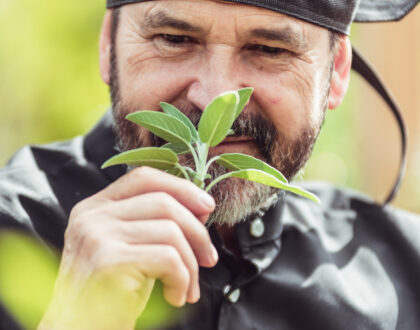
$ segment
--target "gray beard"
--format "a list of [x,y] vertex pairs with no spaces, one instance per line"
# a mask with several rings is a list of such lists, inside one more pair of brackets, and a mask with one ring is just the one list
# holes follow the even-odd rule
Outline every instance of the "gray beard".
[[[280,190],[268,186],[250,181],[237,178],[228,178],[220,182],[211,189],[210,193],[215,200],[216,204],[215,210],[211,213],[207,222],[208,226],[214,225],[219,226],[224,225],[233,226],[244,220],[250,215],[257,212],[264,204],[268,198]],[[210,167],[208,172],[214,179],[230,171],[226,169],[217,163],[213,163]],[[184,157],[180,157],[180,164],[194,168],[193,159],[188,155]]]
[[[305,132],[299,140],[292,143],[285,143],[285,138],[278,138],[277,132],[268,123],[264,124],[255,118],[246,118],[246,116],[240,116],[234,126],[234,131],[240,135],[253,136],[262,155],[261,159],[279,170],[290,180],[303,167],[312,151],[313,145],[318,133],[311,130]],[[262,208],[270,197],[278,193],[279,189],[237,178],[228,178],[218,183],[210,192],[216,203],[216,208],[209,218],[207,225],[214,225],[219,226],[223,225],[234,226]],[[135,148],[143,147],[150,144],[157,147],[161,146],[166,142],[151,134],[149,143],[145,144],[145,139],[139,137],[144,135],[145,129],[125,120],[125,111],[121,114],[121,108],[114,109],[115,127],[117,137],[118,149],[124,151]],[[230,171],[214,162],[208,170],[213,179]],[[180,164],[195,169],[195,164],[191,155],[184,155],[179,157]],[[193,115],[188,115],[194,124],[199,121]],[[262,126],[257,129],[251,124],[259,121]],[[215,156],[210,153],[209,158]]]
[[272,195],[277,193],[277,189],[264,185],[249,181],[242,180],[237,178],[231,178],[219,183],[219,187],[214,188],[215,192],[211,193],[217,202],[217,206],[214,212],[209,216],[208,225],[214,225],[218,226],[227,225],[231,227],[248,218],[250,215],[255,213],[263,207],[265,203]]

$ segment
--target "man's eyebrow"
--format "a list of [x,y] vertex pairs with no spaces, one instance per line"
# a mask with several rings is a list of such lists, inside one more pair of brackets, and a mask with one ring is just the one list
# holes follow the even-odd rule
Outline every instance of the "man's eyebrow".
[[250,37],[262,39],[269,41],[279,41],[290,45],[300,49],[302,48],[306,48],[307,44],[303,36],[289,28],[280,29],[276,29],[258,28],[259,29],[254,29],[249,32]]
[[171,16],[166,12],[160,9],[159,11],[148,14],[142,24],[143,28],[148,29],[153,29],[165,27],[168,27],[188,32],[203,32],[204,30],[200,27],[193,25],[190,23],[181,19],[176,18]]

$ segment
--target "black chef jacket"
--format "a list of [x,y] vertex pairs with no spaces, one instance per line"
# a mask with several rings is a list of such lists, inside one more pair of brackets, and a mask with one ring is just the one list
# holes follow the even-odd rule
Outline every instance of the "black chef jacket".
[[[237,226],[238,241],[243,260],[239,261],[225,248],[215,229],[210,229],[212,239],[219,252],[220,260],[213,269],[200,269],[201,300],[185,313],[180,312],[180,317],[171,329],[205,330],[210,329],[238,330],[247,329],[384,329],[413,330],[420,329],[420,217],[387,206],[383,207],[356,193],[319,183],[305,186],[319,196],[323,203],[319,205],[291,194],[282,194],[278,203],[262,215],[253,215]],[[102,171],[99,166],[116,152],[110,112],[87,136],[44,146],[25,147],[14,156],[6,167],[0,171],[0,228],[20,228],[62,250],[69,212],[76,203],[104,188],[125,172],[123,167],[114,167]],[[0,304],[0,329],[14,330],[19,328]]]

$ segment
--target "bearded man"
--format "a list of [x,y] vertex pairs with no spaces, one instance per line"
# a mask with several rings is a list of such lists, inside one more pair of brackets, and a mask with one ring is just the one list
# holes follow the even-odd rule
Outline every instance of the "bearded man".
[[[148,131],[125,120],[126,115],[140,109],[158,110],[161,101],[175,105],[196,124],[207,104],[222,92],[248,87],[255,88],[252,97],[233,127],[236,134],[210,150],[210,154],[240,152],[264,159],[291,180],[308,159],[323,122],[326,110],[337,108],[346,93],[352,61],[352,47],[347,36],[352,21],[388,20],[402,18],[418,1],[397,1],[385,6],[375,1],[264,1],[159,0],[155,1],[109,0],[100,39],[100,64],[102,79],[111,87],[112,109],[87,137],[48,146],[27,148],[17,154],[2,172],[0,199],[0,222],[1,226],[24,229],[62,250],[62,257],[53,299],[38,329],[132,329],[147,303],[156,278],[162,282],[164,297],[169,304],[179,307],[179,316],[167,329],[415,329],[420,327],[419,246],[413,233],[420,233],[420,220],[415,216],[376,204],[362,196],[325,185],[311,187],[323,202],[321,206],[258,184],[230,178],[218,185],[209,195],[190,182],[151,168],[142,167],[127,171],[122,167],[100,170],[101,164],[118,150],[163,145],[161,141]],[[220,173],[221,169],[213,166],[212,174]],[[184,165],[192,161],[183,157]]]

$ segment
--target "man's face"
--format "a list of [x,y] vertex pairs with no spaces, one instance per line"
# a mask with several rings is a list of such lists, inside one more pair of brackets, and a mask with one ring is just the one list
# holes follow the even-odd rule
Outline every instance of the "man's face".
[[[118,28],[112,51],[111,88],[119,145],[123,149],[160,144],[148,131],[123,119],[128,113],[139,110],[159,110],[159,102],[167,102],[175,105],[196,123],[205,107],[214,97],[223,92],[251,86],[255,89],[251,100],[234,127],[237,137],[210,150],[210,154],[230,152],[242,152],[258,157],[270,163],[291,179],[306,162],[323,121],[326,106],[333,59],[327,30],[275,12],[250,6],[204,0],[159,0],[127,5],[121,8]],[[221,214],[215,215],[215,221],[223,222],[224,218],[237,220],[248,214],[274,191],[270,188],[232,178],[212,190]]]

